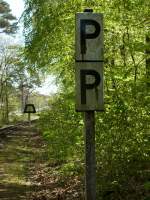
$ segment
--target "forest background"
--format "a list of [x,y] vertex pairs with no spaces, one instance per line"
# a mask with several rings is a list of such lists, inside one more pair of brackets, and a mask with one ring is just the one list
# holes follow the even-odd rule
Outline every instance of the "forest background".
[[[83,12],[84,8],[91,8],[96,12],[104,14],[104,41],[105,47],[104,58],[104,71],[105,81],[104,85],[105,111],[102,113],[96,113],[96,148],[97,170],[97,195],[99,199],[104,199],[107,195],[112,194],[114,199],[141,199],[145,200],[148,199],[147,195],[150,188],[149,169],[149,145],[150,115],[149,111],[150,105],[150,18],[150,5],[149,1],[143,0],[93,0],[89,1],[77,0],[57,0],[53,1],[49,0],[42,1],[38,0],[25,0],[25,10],[23,14],[24,25],[25,47],[23,51],[24,58],[28,72],[37,81],[38,74],[50,74],[56,77],[56,82],[59,87],[59,91],[53,97],[49,102],[49,108],[40,114],[40,128],[43,136],[48,143],[49,161],[63,163],[62,167],[60,171],[66,176],[79,176],[83,181],[84,171],[84,149],[83,118],[82,113],[75,113],[75,84],[74,80],[75,66],[74,58],[75,48],[74,49],[75,42],[74,38],[75,32],[75,12]],[[20,68],[24,70],[25,66]],[[107,198],[111,199],[111,195]]]

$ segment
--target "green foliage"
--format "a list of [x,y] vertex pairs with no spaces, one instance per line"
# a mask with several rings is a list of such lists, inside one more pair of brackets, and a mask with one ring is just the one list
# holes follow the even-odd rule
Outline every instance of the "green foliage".
[[73,111],[73,107],[72,102],[64,101],[63,97],[61,96],[60,98],[56,97],[54,102],[52,104],[52,101],[50,107],[49,111],[46,111],[41,114],[40,124],[41,130],[42,128],[44,138],[45,138],[49,145],[49,149],[50,159],[53,161],[59,161],[65,162],[69,160],[72,161],[80,158],[82,160],[83,143],[81,139],[82,137],[82,121],[81,117],[74,112]]
[[84,170],[83,162],[82,164],[81,161],[72,161],[71,163],[71,161],[61,166],[60,170],[58,171],[61,176],[62,174],[62,177],[70,177],[72,176],[73,177],[81,175],[80,176],[83,174]]
[[147,190],[150,190],[150,181],[149,181],[144,184],[144,188]]

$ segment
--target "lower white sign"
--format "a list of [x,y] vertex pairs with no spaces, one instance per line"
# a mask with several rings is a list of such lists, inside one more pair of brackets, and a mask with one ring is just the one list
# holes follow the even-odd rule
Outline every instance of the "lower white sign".
[[104,110],[103,91],[103,63],[97,62],[77,62],[76,65],[75,80],[76,78],[76,111],[93,111],[95,110],[100,111]]

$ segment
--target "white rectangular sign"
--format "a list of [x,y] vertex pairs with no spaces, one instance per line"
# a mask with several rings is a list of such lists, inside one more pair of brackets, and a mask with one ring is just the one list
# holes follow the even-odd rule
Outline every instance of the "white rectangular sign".
[[77,13],[76,16],[76,53],[75,57],[76,61],[75,73],[76,85],[76,111],[93,111],[95,110],[100,111],[104,109],[103,94],[103,15],[95,13],[87,12],[82,13]]
[[76,54],[75,56],[77,61],[85,60],[88,61],[103,61],[103,15],[101,14],[94,13],[88,12],[84,12],[86,13],[77,13],[76,16]]
[[90,110],[92,111],[96,110],[97,111],[101,111],[104,109],[103,96],[103,63],[92,63],[92,67],[90,62],[86,63],[85,62],[81,63],[78,62],[76,65],[76,72],[75,76],[76,86],[76,111],[86,111]]

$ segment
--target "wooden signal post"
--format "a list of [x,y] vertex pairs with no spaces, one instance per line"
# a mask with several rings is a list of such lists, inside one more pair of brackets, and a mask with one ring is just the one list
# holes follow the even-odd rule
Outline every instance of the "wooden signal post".
[[85,179],[85,184],[86,188],[85,193],[86,200],[96,200],[96,169],[95,146],[95,111],[104,111],[103,92],[103,14],[93,13],[93,9],[85,9],[84,13],[76,13],[76,57],[75,55],[76,62],[75,72],[76,86],[76,111],[81,112],[85,112],[84,125],[85,123],[85,160],[86,164],[85,173],[86,178]]

